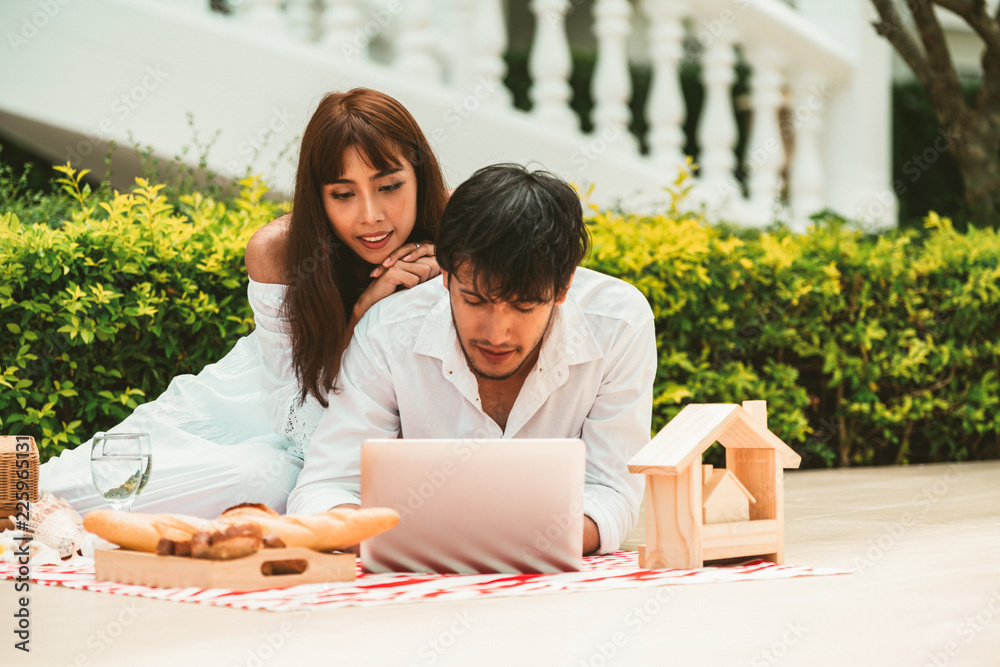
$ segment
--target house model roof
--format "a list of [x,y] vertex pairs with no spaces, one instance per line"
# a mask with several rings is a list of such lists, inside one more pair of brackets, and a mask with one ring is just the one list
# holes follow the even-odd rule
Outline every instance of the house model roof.
[[712,445],[717,442],[728,448],[774,449],[785,468],[797,468],[801,460],[800,456],[767,428],[761,425],[745,410],[738,404],[693,404],[687,406],[672,420],[640,451],[629,462],[629,472],[641,474],[658,473],[675,474],[686,468]]
[[703,506],[710,500],[712,495],[719,486],[727,478],[731,480],[737,490],[742,493],[751,504],[756,503],[756,499],[754,497],[731,471],[726,469],[717,469],[710,472],[705,481],[702,494],[703,500]]

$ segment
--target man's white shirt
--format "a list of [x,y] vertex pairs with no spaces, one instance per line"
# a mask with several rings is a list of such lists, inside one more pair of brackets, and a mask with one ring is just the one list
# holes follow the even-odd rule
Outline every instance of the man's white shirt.
[[657,364],[653,314],[642,293],[623,281],[578,267],[566,300],[557,307],[534,368],[525,380],[503,430],[481,407],[476,377],[469,368],[453,324],[449,296],[440,277],[380,301],[362,318],[342,359],[338,388],[311,438],[305,464],[287,504],[289,513],[313,513],[360,500],[360,448],[367,438],[582,438],[586,445],[584,513],[596,522],[600,533],[600,554],[616,551],[636,524],[644,479],[627,471],[627,461],[650,440],[653,383]]

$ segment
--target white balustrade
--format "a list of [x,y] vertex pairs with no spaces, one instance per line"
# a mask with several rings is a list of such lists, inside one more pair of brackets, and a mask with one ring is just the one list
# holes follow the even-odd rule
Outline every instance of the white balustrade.
[[665,170],[671,170],[682,164],[684,159],[683,150],[685,140],[682,128],[685,116],[685,106],[680,81],[679,65],[683,56],[683,43],[684,29],[682,21],[688,10],[686,3],[676,0],[643,0],[642,8],[649,20],[649,37],[652,77],[646,108],[646,115],[649,128],[648,139],[651,159]]
[[824,208],[824,177],[822,156],[820,146],[820,135],[823,125],[822,111],[824,101],[817,92],[825,89],[826,82],[822,76],[809,71],[800,71],[791,78],[792,106],[790,110],[791,122],[795,131],[793,152],[790,164],[789,184],[791,206],[793,218],[801,226],[808,217]]
[[724,197],[739,191],[733,174],[736,161],[734,150],[738,133],[731,97],[731,89],[735,79],[736,56],[733,43],[735,36],[731,28],[727,27],[714,33],[704,29],[701,34],[708,35],[702,58],[702,77],[704,85],[704,104],[698,124],[697,135],[700,151],[699,160],[701,180],[707,197]]
[[405,0],[404,9],[400,17],[402,24],[398,39],[398,52],[393,65],[401,71],[412,76],[432,80],[440,80],[442,76],[442,66],[435,56],[436,46],[436,35],[430,6],[427,0]]
[[780,128],[779,114],[784,102],[784,74],[782,69],[785,59],[781,51],[771,45],[760,45],[748,49],[747,58],[752,68],[751,91],[752,118],[748,146],[744,159],[744,169],[748,176],[748,186],[751,214],[754,218],[753,223],[762,225],[773,221],[782,186],[780,173],[785,164],[785,152]]
[[612,145],[615,150],[636,153],[638,143],[628,129],[631,119],[631,112],[628,105],[631,94],[631,82],[627,54],[627,41],[631,28],[630,20],[631,8],[628,0],[596,0],[593,13],[594,24],[593,30],[597,40],[597,57],[592,84],[592,91],[595,104],[593,115],[594,133],[602,136],[609,130],[613,131],[614,140]]
[[320,40],[323,46],[329,48],[349,62],[366,55],[367,40],[360,28],[362,16],[358,0],[322,0],[320,22],[322,27]]
[[475,60],[478,49],[475,28],[478,0],[447,0],[447,11],[440,9],[441,14],[435,17],[437,24],[442,26],[448,36],[443,45],[447,50],[448,67],[447,82],[460,90],[467,90],[475,85]]
[[[692,33],[700,42],[704,97],[697,132],[699,173],[694,197],[728,218],[763,225],[774,219],[785,187],[781,174],[787,168],[787,194],[793,220],[799,223],[828,204],[824,181],[823,106],[830,94],[818,98],[815,91],[840,86],[853,74],[850,56],[820,28],[780,0],[755,0],[749,3],[715,0],[592,0],[593,31],[597,48],[592,86],[594,135],[604,138],[620,157],[633,158],[667,184],[684,160],[686,108],[680,78],[688,16]],[[407,77],[444,83],[459,95],[486,90],[489,96],[479,99],[501,108],[512,108],[512,94],[502,83],[506,73],[505,51],[508,43],[507,8],[521,0],[233,0],[233,18],[270,32],[290,35],[300,43],[316,42],[350,62],[392,60],[392,66]],[[535,21],[529,60],[531,114],[542,123],[576,133],[579,121],[570,107],[571,50],[565,21],[572,0],[526,0]],[[651,81],[645,113],[648,125],[649,160],[640,160],[637,141],[628,131],[632,90],[629,63],[633,3],[645,18]],[[735,178],[737,125],[732,99],[738,47],[751,67],[750,134],[743,165],[748,195],[745,200]],[[779,120],[786,107],[791,111],[790,153]],[[373,33],[364,22],[377,14],[386,18]],[[835,160],[832,169],[840,174],[845,165]],[[582,146],[596,138],[578,136]],[[179,6],[200,0],[175,0]],[[811,6],[834,0],[809,0]],[[787,78],[785,69],[794,66],[794,75]],[[368,43],[378,34],[379,43]]]
[[533,80],[530,95],[533,105],[533,114],[545,122],[569,129],[577,129],[578,122],[569,105],[571,90],[568,80],[571,72],[571,55],[565,27],[565,16],[568,6],[568,0],[532,0],[530,6],[535,18],[535,32],[529,62],[529,71]]
[[503,11],[502,0],[477,0],[475,16],[473,22],[474,45],[473,50],[475,54],[474,73],[477,86],[480,79],[490,83],[493,91],[488,99],[493,104],[510,106],[512,101],[512,93],[502,84],[508,68],[503,56],[507,46],[507,29]]

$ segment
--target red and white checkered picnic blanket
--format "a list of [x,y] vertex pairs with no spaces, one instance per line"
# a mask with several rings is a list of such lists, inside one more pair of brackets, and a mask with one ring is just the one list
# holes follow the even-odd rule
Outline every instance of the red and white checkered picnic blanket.
[[[737,565],[684,570],[652,570],[639,568],[637,552],[620,551],[614,554],[584,558],[581,571],[552,574],[516,574],[446,575],[401,573],[391,574],[367,574],[358,570],[357,581],[313,584],[249,592],[237,592],[221,589],[177,588],[156,588],[95,580],[93,564],[30,566],[29,579],[39,584],[164,600],[198,603],[244,609],[279,611],[373,605],[434,600],[462,600],[480,597],[513,596],[683,584],[692,584],[785,578],[820,575],[846,574],[847,570],[780,565],[758,560]],[[0,563],[0,578],[12,579],[18,576],[17,565]]]

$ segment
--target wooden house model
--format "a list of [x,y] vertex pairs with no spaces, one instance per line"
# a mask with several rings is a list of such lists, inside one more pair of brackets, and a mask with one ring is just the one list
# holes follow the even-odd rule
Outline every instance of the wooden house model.
[[[640,566],[650,568],[696,568],[711,560],[758,555],[777,564],[784,561],[783,468],[798,468],[801,457],[767,428],[766,401],[746,401],[741,404],[689,404],[629,461],[629,472],[646,475],[646,544],[640,548]],[[701,463],[702,454],[717,441],[726,449],[726,469],[714,469]]]
[[757,501],[729,469],[713,469],[713,465],[703,465],[702,510],[702,524],[723,523],[737,521],[749,521],[750,517],[749,512],[750,505]]

